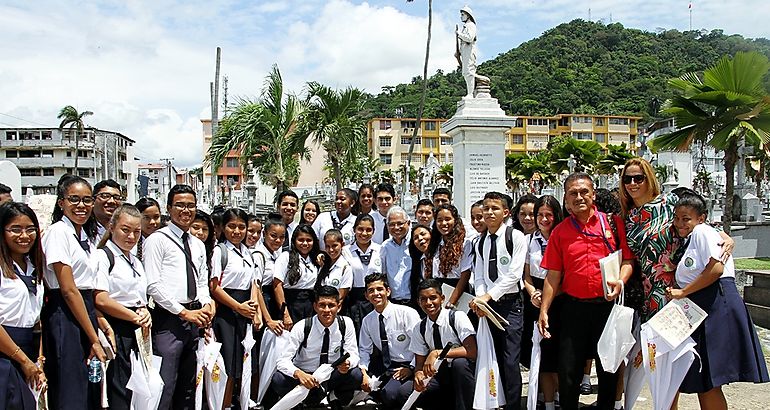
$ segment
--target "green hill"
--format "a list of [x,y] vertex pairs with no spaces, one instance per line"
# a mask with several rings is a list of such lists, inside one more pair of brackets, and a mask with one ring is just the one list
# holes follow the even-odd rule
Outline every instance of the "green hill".
[[[671,30],[655,33],[625,28],[619,23],[606,25],[578,19],[558,26],[531,40],[480,65],[479,73],[492,78],[492,93],[507,113],[522,115],[550,115],[570,112],[608,114],[630,114],[641,115],[648,119],[655,116],[661,103],[671,95],[666,80],[693,71],[700,71],[714,63],[723,55],[741,51],[758,50],[770,57],[770,39],[747,39],[739,35],[725,35],[721,30],[680,32]],[[421,88],[421,77],[415,77],[410,84],[383,87],[383,91],[369,100],[367,108],[372,116],[416,116]],[[464,83],[458,71],[446,73],[439,71],[429,79],[424,118],[448,118],[454,115],[457,99],[464,94]],[[770,77],[766,82],[770,90]]]

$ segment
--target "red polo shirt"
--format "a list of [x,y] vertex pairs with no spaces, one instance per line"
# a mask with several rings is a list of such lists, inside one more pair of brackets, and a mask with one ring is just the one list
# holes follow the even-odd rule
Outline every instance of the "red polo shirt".
[[[603,291],[599,259],[609,255],[610,251],[604,239],[605,235],[612,251],[616,251],[616,241],[611,228],[608,223],[607,215],[597,211],[594,206],[594,215],[590,217],[585,226],[576,219],[570,216],[556,226],[550,236],[541,265],[544,269],[560,271],[563,273],[561,289],[564,293],[577,298],[590,298],[603,297]],[[613,215],[620,239],[620,246],[623,260],[632,259],[633,255],[627,244],[625,229],[621,219]],[[604,224],[604,231],[602,227],[602,220]]]

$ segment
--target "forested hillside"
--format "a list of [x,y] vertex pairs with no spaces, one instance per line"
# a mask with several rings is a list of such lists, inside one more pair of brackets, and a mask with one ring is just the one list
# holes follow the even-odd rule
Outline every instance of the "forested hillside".
[[[625,28],[620,23],[606,24],[576,20],[549,30],[539,37],[529,41],[480,65],[478,73],[491,77],[493,94],[507,113],[522,115],[549,115],[568,112],[608,114],[632,114],[641,115],[648,119],[655,117],[659,107],[670,95],[667,80],[687,72],[700,71],[714,63],[723,55],[742,51],[757,50],[770,57],[770,39],[746,39],[739,35],[725,35],[720,29],[709,32],[671,30],[654,33]],[[367,108],[370,116],[416,116],[420,89],[420,77],[415,77],[410,84],[383,87],[382,92],[369,100]],[[448,118],[454,114],[457,100],[464,92],[464,83],[458,71],[446,74],[439,71],[429,79],[427,100],[423,117]],[[765,80],[770,90],[770,77]]]

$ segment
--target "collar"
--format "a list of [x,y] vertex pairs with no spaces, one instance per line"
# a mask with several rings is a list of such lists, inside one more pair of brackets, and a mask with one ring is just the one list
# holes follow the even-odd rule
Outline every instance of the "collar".
[[[500,225],[500,227],[494,233],[498,238],[503,237],[505,234],[505,232],[508,227],[509,226],[504,223]],[[490,235],[492,234],[491,232]]]
[[348,263],[342,255],[340,255],[336,261],[335,261],[330,269],[330,271],[332,271],[338,268],[342,269],[346,266],[349,265]]
[[15,262],[11,262],[13,263],[13,267],[16,272],[22,272],[27,276],[31,276],[34,272],[34,266],[31,261],[31,260],[28,255],[25,258],[26,266],[26,270],[22,270],[20,266]]
[[407,233],[402,240],[402,244],[398,244],[393,237],[388,238],[388,240],[392,242],[395,247],[400,248],[404,248],[409,246],[409,242],[411,241],[411,232],[407,232]]
[[225,241],[225,247],[228,249],[232,249],[237,251],[245,255],[245,254],[248,250],[243,243],[242,243],[237,246],[233,244],[229,241]]
[[[77,236],[77,232],[72,221],[66,216],[62,216],[61,222],[62,220],[66,226],[70,229],[72,234]],[[85,231],[85,230],[82,225],[81,227],[80,234],[80,240],[89,240],[90,242],[90,239]]]
[[352,253],[356,251],[360,251],[363,255],[372,253],[374,243],[370,241],[370,243],[366,251],[363,251],[358,245],[356,241],[354,241],[350,246],[349,250]]
[[427,320],[427,324],[431,326],[427,326],[428,329],[431,329],[433,324],[434,323],[438,324],[442,323],[442,321],[443,317],[447,314],[447,310],[442,307],[436,321],[434,322],[431,320],[429,316],[426,316]]
[[393,315],[395,311],[395,308],[393,307],[393,303],[389,301],[381,314],[386,319],[390,319]]
[[573,216],[571,216],[578,224],[581,228],[592,224],[597,222],[599,217],[599,212],[596,206],[595,205],[591,208],[593,208],[593,215],[590,216],[585,224],[581,223],[579,219]]
[[169,222],[167,226],[170,231],[174,234],[181,239],[183,234],[187,232],[188,231],[184,231],[172,222]]
[[[314,323],[321,327],[321,329],[327,328],[327,327],[322,324],[318,315],[316,313],[312,318],[312,319]],[[334,331],[338,325],[338,321],[336,316],[328,328],[329,329],[330,333]]]
[[[109,247],[111,251],[112,251],[116,258],[120,257],[121,255],[125,256],[125,255],[121,249],[116,245],[112,239],[111,239],[106,242],[105,246]],[[129,254],[128,258],[131,264],[134,264],[135,259],[134,255],[129,252]]]
[[268,249],[264,243],[264,241],[260,240],[257,245],[257,246],[256,250],[260,252],[273,259],[277,259],[280,255],[282,251],[279,247],[278,251],[272,252]]

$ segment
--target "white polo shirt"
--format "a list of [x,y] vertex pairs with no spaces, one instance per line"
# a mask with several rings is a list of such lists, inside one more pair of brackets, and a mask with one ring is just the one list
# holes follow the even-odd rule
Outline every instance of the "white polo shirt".
[[[475,335],[475,331],[466,313],[459,310],[455,310],[455,326],[457,333],[453,332],[450,322],[450,315],[448,310],[442,308],[436,321],[439,327],[442,344],[452,343],[454,345],[460,346],[467,337]],[[433,340],[433,321],[428,317],[426,317],[425,335],[420,330],[422,320],[418,321],[412,329],[412,336],[410,344],[410,350],[416,354],[423,356],[427,356],[432,350],[441,350],[445,346],[436,346]]]
[[23,271],[14,261],[13,266],[17,279],[11,279],[6,277],[0,272],[0,325],[24,328],[31,328],[39,321],[44,297],[44,289],[42,281],[35,278],[36,284],[36,294],[31,293],[23,280],[17,277],[22,273],[27,276],[35,276],[34,267],[30,259],[26,258],[27,269]]
[[329,274],[324,281],[323,285],[333,286],[337,289],[351,289],[353,282],[353,274],[350,265],[344,257],[340,256],[334,263],[331,268]]
[[43,250],[46,256],[46,265],[44,276],[49,288],[59,290],[60,286],[53,270],[53,264],[58,262],[71,267],[74,281],[77,288],[81,290],[94,289],[96,273],[92,258],[96,251],[95,245],[92,239],[87,236],[85,230],[81,228],[79,240],[88,242],[89,249],[88,253],[80,246],[74,226],[67,217],[63,216],[61,220],[50,226],[45,232],[42,239]]
[[335,228],[335,222],[341,224],[340,230],[342,234],[344,243],[345,245],[349,245],[355,241],[354,234],[354,230],[353,226],[355,222],[356,216],[351,213],[349,216],[339,222],[336,211],[322,212],[314,222],[312,226],[318,237],[320,247],[323,251],[325,249],[324,236],[327,231]]
[[[320,365],[320,356],[324,334],[324,327],[320,322],[317,315],[301,320],[294,324],[289,335],[289,343],[280,351],[276,366],[277,370],[288,376],[293,377],[295,371],[300,369],[307,373],[313,373]],[[359,357],[354,325],[350,318],[342,316],[346,327],[345,331],[344,352],[350,354],[349,360],[350,368],[355,368],[359,362]],[[336,318],[329,327],[329,340],[328,363],[332,363],[341,357],[342,347],[342,336],[338,322]],[[304,348],[300,346],[304,336],[305,320],[312,320],[312,326],[307,340],[307,344]]]
[[[712,227],[706,224],[698,224],[687,238],[687,248],[677,266],[676,275],[676,282],[682,288],[691,283],[701,274],[711,259],[720,260],[722,251],[720,244],[722,240],[718,232]],[[723,274],[719,277],[735,277],[734,261],[731,255],[724,265]]]
[[252,251],[252,255],[258,267],[256,274],[260,277],[259,281],[262,286],[272,286],[274,275],[275,264],[277,260],[282,253],[282,249],[280,247],[277,251],[272,252],[265,246],[263,241],[261,239]]
[[[361,288],[365,287],[365,279],[369,274],[382,272],[382,263],[380,255],[381,246],[377,243],[371,242],[366,251],[362,251],[356,241],[354,243],[343,248],[342,255],[349,263],[351,267],[353,275],[353,288]],[[368,264],[364,264],[365,258],[368,258]]]
[[528,264],[530,276],[534,278],[545,279],[547,275],[548,270],[541,267],[541,264],[548,241],[547,239],[543,237],[540,231],[536,231],[532,234],[526,236],[526,240],[529,242],[527,258],[526,259],[526,264]]
[[299,257],[299,263],[300,279],[294,284],[290,284],[288,280],[288,267],[290,252],[282,252],[275,263],[274,278],[281,281],[284,289],[300,289],[304,290],[313,289],[315,285],[318,273],[318,269],[315,264],[313,264],[309,257]]
[[227,264],[224,270],[222,268],[222,251],[220,246],[216,246],[213,251],[211,262],[211,277],[220,279],[220,285],[223,289],[244,290],[250,290],[252,281],[260,282],[262,278],[257,276],[257,269],[255,261],[249,249],[242,243],[237,247],[228,241],[225,241],[225,247],[227,251]]
[[436,252],[432,259],[432,278],[460,279],[462,272],[473,269],[472,239],[463,238],[463,248],[461,256],[457,264],[452,267],[451,270],[444,275],[444,272],[440,272],[440,256],[442,247],[445,246],[443,238],[442,239]]
[[114,257],[114,267],[110,273],[109,268],[109,259],[102,248],[97,251],[95,257],[97,268],[97,275],[95,289],[108,292],[111,299],[126,307],[142,307],[147,305],[147,278],[142,263],[131,253],[127,258],[113,241],[109,240],[105,245],[112,253]]
[[[410,307],[389,302],[382,313],[386,333],[388,341],[389,353],[392,362],[413,362],[414,354],[410,349],[410,345],[413,334],[411,329],[420,321],[420,317],[416,310]],[[382,352],[382,343],[380,335],[379,317],[380,313],[372,311],[363,318],[361,325],[359,344],[360,366],[369,369],[370,359],[374,346]]]

